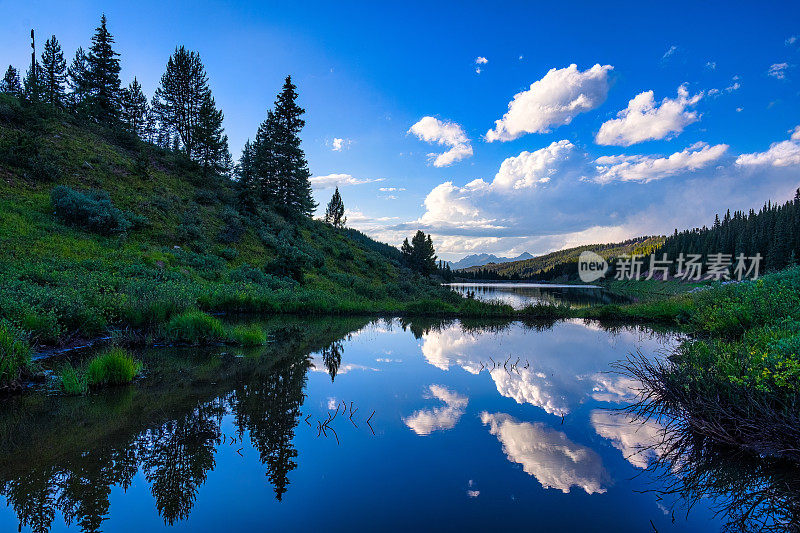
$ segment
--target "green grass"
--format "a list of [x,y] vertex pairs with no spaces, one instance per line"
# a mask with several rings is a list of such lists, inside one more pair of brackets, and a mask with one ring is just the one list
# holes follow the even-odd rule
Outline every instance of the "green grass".
[[176,342],[181,342],[193,344],[203,344],[222,341],[226,338],[226,332],[222,323],[219,319],[201,311],[195,310],[190,310],[174,316],[169,321],[165,327],[165,335],[167,339]]
[[61,390],[68,395],[85,395],[90,389],[131,383],[141,372],[143,367],[142,362],[136,359],[124,349],[119,347],[112,347],[111,349],[93,357],[82,366],[77,368],[68,363],[63,366],[59,374]]
[[142,371],[142,363],[134,358],[122,348],[116,347],[103,354],[95,357],[88,362],[85,373],[86,384],[90,387],[96,387],[112,385],[118,385],[130,383]]
[[230,341],[242,346],[261,346],[267,344],[267,336],[262,327],[256,324],[252,324],[250,325],[237,325],[230,329],[227,336]]
[[31,349],[29,345],[21,336],[0,323],[0,386],[8,385],[19,380],[23,373],[30,369],[31,363]]
[[60,373],[60,381],[63,392],[68,395],[78,396],[86,394],[88,391],[88,385],[86,381],[86,376],[81,372],[70,364],[66,364],[62,369]]

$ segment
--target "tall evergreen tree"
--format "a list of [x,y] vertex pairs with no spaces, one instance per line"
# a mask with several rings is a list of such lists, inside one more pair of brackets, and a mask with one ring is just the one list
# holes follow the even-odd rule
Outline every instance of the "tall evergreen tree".
[[0,81],[0,92],[19,97],[23,94],[23,91],[18,70],[10,65],[6,71],[2,81]]
[[418,230],[409,244],[408,239],[405,239],[401,247],[401,252],[406,265],[425,276],[433,275],[437,270],[437,259],[433,245],[431,235],[426,236],[422,231]]
[[121,113],[121,119],[130,129],[134,133],[144,138],[146,131],[146,122],[149,112],[149,107],[147,99],[138,81],[135,76],[129,86],[121,91],[120,101]]
[[120,81],[119,77],[120,67],[118,55],[113,49],[114,38],[106,28],[106,15],[102,14],[100,26],[96,29],[87,58],[88,70],[88,75],[87,79],[92,101],[94,115],[101,120],[106,120],[118,117],[119,110]]
[[187,51],[184,46],[179,46],[169,58],[165,72],[161,79],[161,84],[155,93],[154,102],[154,107],[159,117],[160,122],[176,132],[186,152],[190,157],[194,156],[196,145],[195,137],[202,107],[210,93],[207,75],[201,61],[199,54],[193,51]]
[[278,168],[277,164],[278,156],[276,151],[277,125],[275,113],[271,109],[258,129],[252,149],[252,160],[253,180],[261,202],[266,205],[276,206],[284,199],[284,192],[278,179]]
[[41,66],[38,61],[31,63],[31,66],[26,73],[24,80],[24,96],[28,101],[33,103],[40,102],[43,90],[43,81],[41,76],[42,70]]
[[287,76],[281,92],[276,99],[274,115],[276,128],[274,140],[276,156],[276,171],[279,194],[279,206],[289,215],[303,216],[310,217],[316,207],[311,191],[310,178],[310,171],[301,146],[300,133],[306,122],[301,118],[305,111],[296,102],[298,94],[290,76]]
[[325,222],[328,223],[337,228],[342,227],[346,224],[345,208],[340,194],[337,186],[330,201],[327,206],[325,214]]
[[71,105],[76,107],[81,105],[86,99],[89,94],[89,78],[88,74],[89,70],[88,57],[81,46],[76,51],[75,55],[70,65],[67,70],[67,85],[70,90],[68,97]]
[[201,165],[206,176],[210,173],[223,174],[226,169],[226,162],[229,158],[228,143],[228,138],[223,132],[223,112],[216,108],[215,102],[209,91],[205,95],[199,110],[196,127],[193,136],[195,144],[195,158]]
[[64,85],[66,81],[66,62],[60,45],[54,34],[45,43],[41,59],[42,67],[41,80],[42,78],[42,100],[54,107],[63,107],[65,102],[65,96]]
[[249,139],[245,144],[238,164],[235,170],[237,181],[237,198],[241,207],[249,211],[254,211],[260,200],[255,173],[253,157],[253,149]]

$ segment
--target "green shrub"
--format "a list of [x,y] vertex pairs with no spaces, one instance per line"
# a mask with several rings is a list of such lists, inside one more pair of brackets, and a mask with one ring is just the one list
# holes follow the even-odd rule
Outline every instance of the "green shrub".
[[107,385],[116,385],[129,383],[141,372],[142,364],[140,361],[136,360],[122,348],[116,347],[109,351],[90,360],[86,369],[85,379],[88,386],[93,387]]
[[166,326],[166,336],[169,340],[177,342],[187,342],[193,344],[197,344],[223,340],[225,337],[225,330],[223,325],[220,320],[201,311],[197,310],[190,310],[172,317]]
[[23,372],[29,369],[31,364],[31,350],[29,344],[21,336],[10,329],[0,324],[0,385],[9,384],[19,379]]
[[96,233],[108,235],[127,231],[131,226],[131,222],[127,219],[122,211],[114,207],[106,191],[90,191],[83,193],[66,186],[61,185],[54,188],[51,194],[51,200],[56,216],[64,222],[83,228]]
[[258,324],[252,324],[247,326],[241,325],[237,325],[230,330],[228,337],[230,341],[243,346],[261,346],[267,344],[267,336],[263,329]]
[[86,382],[86,376],[82,374],[71,365],[67,364],[62,370],[60,374],[61,383],[61,387],[64,393],[70,395],[84,395],[88,390],[88,386]]

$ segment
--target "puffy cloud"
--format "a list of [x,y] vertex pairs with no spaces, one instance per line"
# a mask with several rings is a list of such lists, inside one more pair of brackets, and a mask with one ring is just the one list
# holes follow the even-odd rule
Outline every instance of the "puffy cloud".
[[528,90],[518,93],[508,105],[508,111],[501,119],[496,121],[494,129],[488,131],[485,136],[487,141],[507,141],[515,139],[526,133],[548,133],[551,128],[569,124],[577,114],[597,108],[605,101],[609,87],[609,72],[614,68],[610,65],[597,64],[585,71],[579,71],[576,65],[572,65],[562,69],[552,69],[541,79],[533,83]]
[[468,397],[462,396],[441,385],[429,385],[430,397],[442,401],[446,406],[429,409],[418,410],[412,415],[403,419],[404,423],[413,431],[419,435],[428,435],[435,431],[452,429],[461,417],[468,403]]
[[647,182],[660,179],[682,173],[690,172],[706,167],[721,158],[729,146],[724,144],[710,146],[701,142],[680,152],[676,152],[667,157],[616,155],[618,156],[604,156],[595,160],[597,173],[594,179],[600,183],[608,183],[612,181],[630,181]]
[[482,64],[486,64],[488,63],[488,59],[486,57],[480,56],[475,59],[475,64],[482,65]]
[[653,420],[644,421],[633,419],[630,414],[617,411],[593,410],[590,417],[592,426],[598,435],[611,441],[612,446],[621,451],[623,455],[633,466],[644,469],[648,467],[651,460],[657,459],[662,450],[661,445],[664,439],[664,428]]
[[[501,221],[501,213],[507,214],[510,206],[506,200],[524,201],[525,196],[538,190],[547,185],[557,176],[560,180],[579,177],[575,170],[570,168],[576,150],[574,145],[565,139],[533,152],[523,152],[504,161],[492,182],[487,182],[481,179],[475,180],[462,187],[457,187],[451,182],[445,182],[434,188],[427,196],[424,202],[426,211],[419,221],[424,225],[440,228],[457,226],[462,229],[480,230],[484,232],[494,232],[507,228],[507,221]],[[519,196],[513,191],[520,191]]]
[[791,167],[800,165],[800,124],[791,131],[791,135],[789,140],[772,143],[767,151],[745,154],[740,155],[736,160],[736,165],[753,167],[754,166]]
[[332,151],[341,151],[348,148],[352,143],[351,139],[334,138],[331,143],[331,147]]
[[768,70],[767,74],[772,77],[781,80],[785,79],[786,75],[786,71],[789,67],[789,64],[784,62],[785,63],[776,63],[771,65]]
[[690,97],[685,85],[678,87],[678,95],[676,99],[665,98],[661,101],[660,105],[656,104],[653,91],[647,91],[639,94],[629,101],[627,108],[619,112],[616,119],[612,119],[602,124],[595,139],[598,144],[607,145],[627,146],[649,140],[655,140],[667,138],[681,133],[686,126],[700,119],[697,112],[687,110],[687,107],[695,105],[702,97],[702,93]]
[[449,147],[450,149],[440,154],[428,154],[429,158],[433,160],[433,165],[437,167],[443,167],[451,165],[456,162],[472,156],[473,150],[469,140],[460,125],[454,122],[442,121],[430,116],[425,116],[408,130],[423,141]]
[[503,161],[493,181],[493,186],[516,189],[525,188],[531,188],[548,182],[558,171],[562,163],[570,159],[575,148],[568,140],[562,140],[553,143],[547,147],[533,152],[523,151],[517,156],[508,158]]
[[385,178],[356,178],[351,175],[339,173],[341,174],[329,174],[329,175],[313,177],[309,180],[312,186],[319,189],[332,188],[336,186],[340,187],[354,185],[359,185],[368,183],[384,181]]
[[520,464],[525,472],[535,477],[544,488],[552,488],[568,494],[574,485],[589,494],[604,493],[610,478],[598,454],[587,447],[572,442],[564,433],[550,429],[540,423],[518,422],[508,414],[482,412],[481,417],[482,423],[488,426],[490,433],[498,438],[509,461]]
[[401,192],[406,190],[405,188],[399,187],[382,187],[378,189],[382,192]]

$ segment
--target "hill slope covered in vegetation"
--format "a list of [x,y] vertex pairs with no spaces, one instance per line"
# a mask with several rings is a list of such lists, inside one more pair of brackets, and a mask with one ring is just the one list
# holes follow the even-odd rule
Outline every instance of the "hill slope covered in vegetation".
[[111,328],[155,326],[192,307],[214,312],[261,311],[337,313],[356,312],[415,312],[431,300],[460,306],[459,297],[405,268],[398,249],[374,241],[352,229],[339,228],[305,217],[291,218],[265,207],[255,210],[242,209],[237,201],[236,182],[225,176],[204,173],[202,167],[179,152],[157,147],[123,131],[86,123],[70,114],[21,104],[17,98],[0,94],[0,285],[0,320],[9,328],[26,331],[34,343],[64,343],[75,337],[105,335]]
[[664,242],[664,237],[641,237],[618,243],[586,245],[562,250],[525,260],[502,263],[491,263],[486,265],[468,268],[455,273],[456,276],[471,279],[530,279],[544,281],[577,278],[577,265],[580,254],[585,251],[592,251],[608,259],[626,254],[650,254]]

